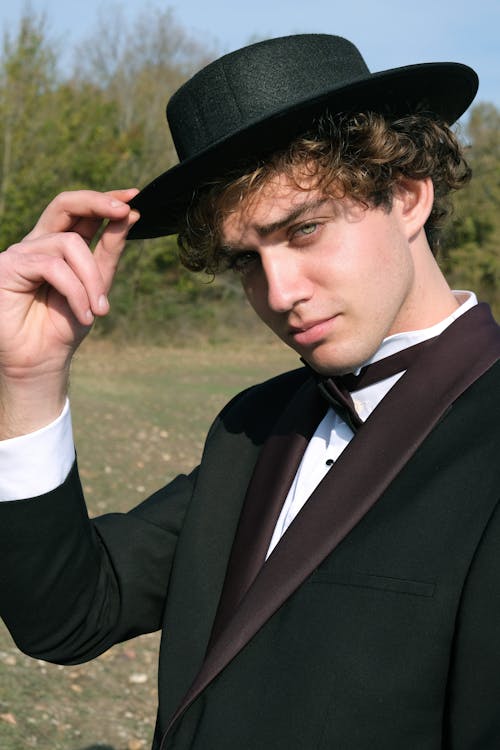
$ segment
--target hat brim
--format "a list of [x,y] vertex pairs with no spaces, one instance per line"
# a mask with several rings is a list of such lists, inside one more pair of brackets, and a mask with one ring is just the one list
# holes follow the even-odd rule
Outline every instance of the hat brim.
[[407,66],[371,74],[344,86],[332,88],[318,96],[287,108],[281,108],[270,116],[251,122],[238,132],[213,143],[201,153],[172,167],[144,187],[129,204],[140,212],[141,217],[128,234],[128,239],[145,239],[178,233],[180,219],[191,201],[194,192],[201,184],[245,164],[250,164],[262,156],[281,147],[308,128],[312,117],[327,108],[333,112],[364,111],[371,110],[401,116],[417,111],[428,111],[434,113],[451,126],[468,109],[478,89],[478,77],[470,67],[457,63],[442,62]]

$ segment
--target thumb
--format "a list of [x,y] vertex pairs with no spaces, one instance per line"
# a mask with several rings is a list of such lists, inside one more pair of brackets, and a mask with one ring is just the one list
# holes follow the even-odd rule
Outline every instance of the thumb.
[[123,220],[111,221],[106,226],[98,243],[94,251],[94,257],[101,274],[106,295],[111,288],[116,271],[122,252],[124,248],[127,235],[131,227],[138,221],[140,214],[135,210],[131,210],[127,217]]

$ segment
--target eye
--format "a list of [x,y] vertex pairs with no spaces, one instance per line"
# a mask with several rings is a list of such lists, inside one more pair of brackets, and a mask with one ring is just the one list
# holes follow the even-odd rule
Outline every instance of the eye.
[[320,226],[319,222],[307,222],[300,225],[293,229],[292,234],[292,239],[296,239],[298,240],[308,238],[316,234]]
[[298,232],[303,234],[305,235],[309,235],[315,232],[317,228],[318,224],[312,222],[303,225],[299,227]]
[[244,251],[246,252],[232,253],[227,256],[227,267],[237,273],[242,274],[248,273],[253,268],[261,261],[258,253],[251,251]]

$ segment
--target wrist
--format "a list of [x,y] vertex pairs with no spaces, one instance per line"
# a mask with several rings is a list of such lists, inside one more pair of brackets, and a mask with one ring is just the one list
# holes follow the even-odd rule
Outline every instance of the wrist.
[[14,377],[3,374],[0,378],[0,440],[9,439],[34,432],[46,426],[58,418],[64,409],[68,392],[69,366],[56,374],[44,372],[39,374],[31,372],[29,376],[23,377]]

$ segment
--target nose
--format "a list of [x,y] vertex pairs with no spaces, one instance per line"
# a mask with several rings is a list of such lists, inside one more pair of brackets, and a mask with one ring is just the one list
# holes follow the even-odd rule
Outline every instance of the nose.
[[267,255],[263,253],[260,257],[267,287],[267,299],[269,308],[277,313],[285,313],[289,312],[300,303],[309,299],[312,294],[312,285],[306,274],[300,259],[289,253],[281,252],[273,248],[272,252]]

